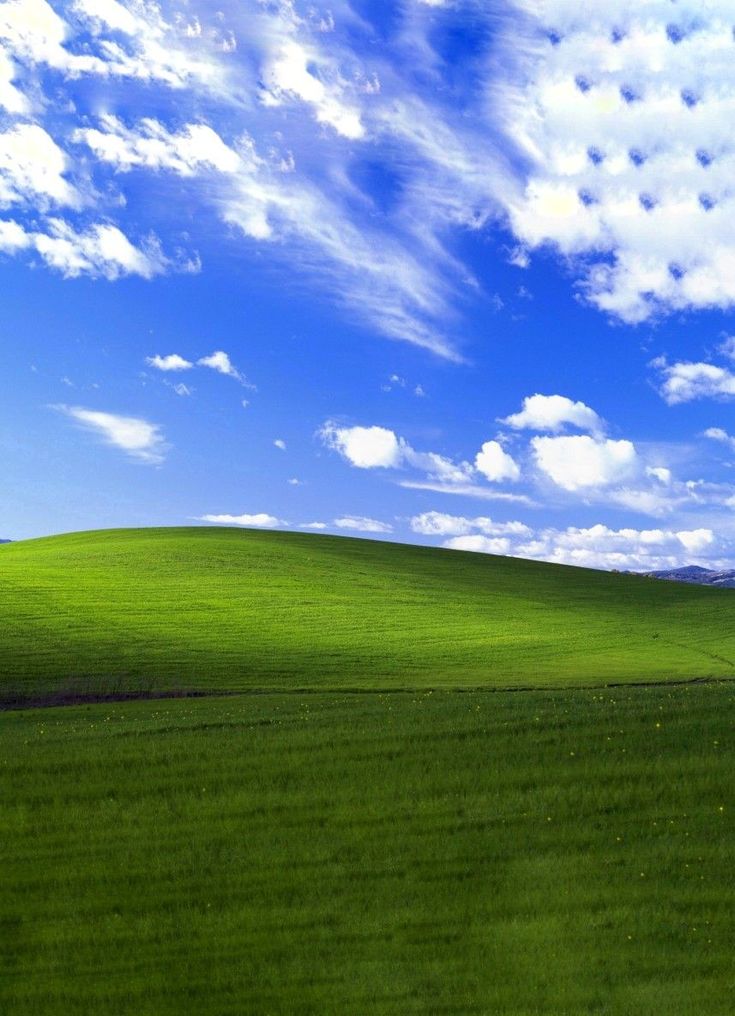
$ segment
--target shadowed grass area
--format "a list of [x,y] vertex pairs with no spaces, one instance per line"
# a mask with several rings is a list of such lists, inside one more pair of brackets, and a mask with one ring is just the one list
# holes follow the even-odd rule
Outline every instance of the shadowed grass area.
[[734,824],[735,685],[523,692],[270,695],[98,705],[7,713],[0,718],[0,836],[4,890],[0,896],[0,1011],[17,1016],[147,1016],[277,1014],[387,1014],[436,1013],[676,1016],[730,1016],[735,985],[731,952],[735,934]]
[[0,546],[0,693],[6,701],[89,686],[92,698],[127,689],[365,689],[591,685],[603,683],[735,675],[735,596],[733,592],[499,557],[325,536],[205,528],[97,531]]

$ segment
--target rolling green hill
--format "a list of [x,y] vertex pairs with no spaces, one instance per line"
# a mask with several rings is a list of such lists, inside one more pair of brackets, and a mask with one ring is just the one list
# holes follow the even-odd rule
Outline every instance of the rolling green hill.
[[[463,1016],[730,1016],[734,992],[735,683],[695,679],[733,677],[735,592],[473,554],[315,535],[198,528],[93,532],[11,544],[0,548],[0,676],[4,701],[19,708],[0,712],[0,1012],[13,1016],[408,1016],[428,1013]],[[206,691],[202,698],[113,702],[89,699],[167,691]],[[76,698],[83,700],[66,708],[27,708]]]
[[93,531],[0,546],[0,675],[5,696],[69,687],[234,690],[465,688],[587,685],[735,675],[735,596],[733,592],[507,558],[329,536],[205,528]]

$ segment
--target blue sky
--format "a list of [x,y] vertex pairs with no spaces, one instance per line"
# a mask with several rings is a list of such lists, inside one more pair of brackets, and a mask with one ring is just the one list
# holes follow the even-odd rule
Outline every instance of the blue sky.
[[8,0],[0,5],[0,275],[4,360],[0,437],[5,477],[0,500],[3,537],[19,538],[69,530],[131,525],[242,524],[364,535],[602,567],[654,568],[684,563],[735,566],[735,421],[735,193],[735,38],[729,2],[618,0],[593,13],[581,0],[406,0],[402,3],[240,0],[158,3],[139,0]]

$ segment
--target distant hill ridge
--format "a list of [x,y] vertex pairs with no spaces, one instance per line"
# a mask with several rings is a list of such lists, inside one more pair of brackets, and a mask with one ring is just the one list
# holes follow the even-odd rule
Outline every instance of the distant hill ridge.
[[540,687],[735,677],[735,597],[721,589],[490,555],[313,534],[198,527],[101,531],[13,542],[0,547],[0,700],[57,693],[192,692],[235,690],[333,690]]
[[674,569],[654,571],[643,573],[645,576],[664,580],[725,588],[735,588],[735,569],[719,571],[709,569],[699,566],[693,565]]

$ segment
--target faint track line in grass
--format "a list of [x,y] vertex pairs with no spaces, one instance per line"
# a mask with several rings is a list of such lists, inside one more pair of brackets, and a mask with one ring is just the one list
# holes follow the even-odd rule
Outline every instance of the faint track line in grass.
[[105,694],[50,694],[25,698],[20,695],[9,697],[0,696],[0,713],[4,712],[106,703],[182,699],[246,698],[265,696],[288,698],[344,695],[354,697],[415,695],[424,696],[432,694],[447,696],[458,695],[556,693],[569,693],[607,689],[680,687],[694,685],[721,685],[735,683],[735,677],[706,675],[688,678],[659,679],[646,681],[624,680],[568,685],[483,685],[418,687],[414,686],[364,688],[350,687],[289,688],[205,689],[163,689],[156,691],[136,691]]

